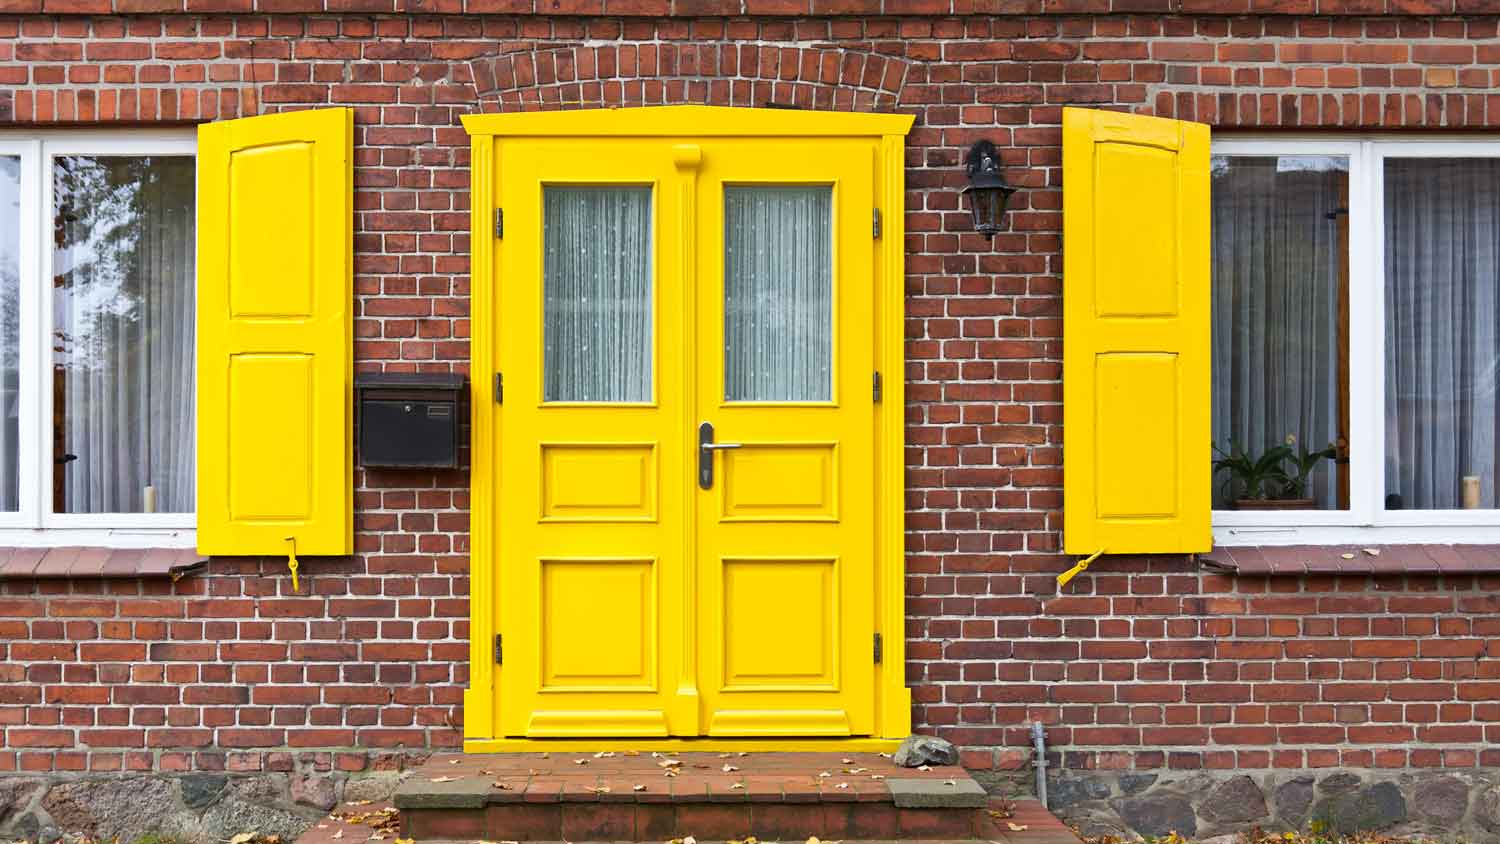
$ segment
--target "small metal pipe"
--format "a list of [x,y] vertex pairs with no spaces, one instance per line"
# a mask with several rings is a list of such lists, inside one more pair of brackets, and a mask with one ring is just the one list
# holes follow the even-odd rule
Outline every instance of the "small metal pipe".
[[1034,721],[1032,725],[1032,736],[1034,748],[1034,758],[1033,763],[1036,770],[1036,790],[1039,800],[1044,808],[1048,808],[1047,782],[1046,771],[1047,767],[1045,730],[1043,725],[1038,721]]

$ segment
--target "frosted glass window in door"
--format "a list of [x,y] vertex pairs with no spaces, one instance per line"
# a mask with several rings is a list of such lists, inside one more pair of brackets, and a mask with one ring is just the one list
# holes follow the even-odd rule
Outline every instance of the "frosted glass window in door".
[[601,187],[546,186],[544,194],[544,400],[576,402],[649,402],[652,397],[651,188],[643,186]]
[[830,186],[734,186],[725,189],[725,226],[724,333],[725,399],[729,401],[828,401],[832,391],[832,191]]

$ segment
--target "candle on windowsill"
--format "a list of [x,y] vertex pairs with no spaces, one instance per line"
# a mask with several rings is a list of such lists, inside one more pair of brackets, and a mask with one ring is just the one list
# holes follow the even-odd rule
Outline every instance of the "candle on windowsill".
[[156,513],[157,499],[156,490],[153,485],[146,485],[143,491],[143,513]]
[[1480,478],[1476,476],[1471,475],[1462,477],[1463,509],[1479,509],[1481,505]]

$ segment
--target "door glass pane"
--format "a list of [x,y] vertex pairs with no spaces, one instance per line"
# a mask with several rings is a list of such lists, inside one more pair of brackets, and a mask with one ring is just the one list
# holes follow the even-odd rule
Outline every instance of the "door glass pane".
[[651,189],[647,187],[547,187],[544,196],[544,401],[599,402],[649,402],[652,395]]
[[1497,405],[1497,387],[1500,383],[1500,198],[1500,160],[1471,158],[1394,158],[1385,160],[1385,361],[1386,509],[1491,509],[1496,507],[1497,446],[1500,442],[1500,409]]
[[14,156],[0,156],[0,511],[14,512],[19,509],[18,482],[19,351],[19,337],[20,159]]
[[832,189],[828,186],[745,186],[725,188],[725,399],[731,401],[828,401],[832,395]]
[[53,160],[54,211],[53,228],[53,411],[54,511],[71,513],[192,512],[194,507],[195,162],[189,157],[65,156]]
[[1349,506],[1348,449],[1349,431],[1348,293],[1349,287],[1348,158],[1340,156],[1215,156],[1212,163],[1212,402],[1215,509],[1343,509]]

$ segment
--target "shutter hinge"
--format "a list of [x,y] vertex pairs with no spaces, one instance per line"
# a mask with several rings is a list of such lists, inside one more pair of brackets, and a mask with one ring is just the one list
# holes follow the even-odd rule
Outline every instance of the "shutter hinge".
[[882,384],[882,377],[880,371],[873,372],[872,389],[873,401],[878,402],[882,400],[883,389]]
[[882,233],[882,227],[881,212],[879,208],[872,209],[872,236],[877,239],[881,237]]
[[883,644],[882,635],[878,632],[874,633],[873,646],[874,664],[881,664],[883,657]]
[[495,664],[502,664],[503,660],[502,638],[502,634],[495,634],[494,639],[494,660]]
[[503,404],[503,375],[497,372],[494,376],[493,394],[495,403],[499,404]]
[[494,236],[497,238],[503,238],[503,210],[497,207],[494,211]]

